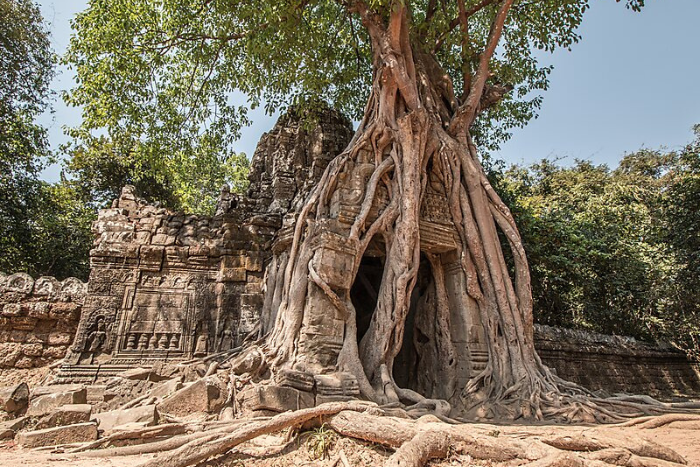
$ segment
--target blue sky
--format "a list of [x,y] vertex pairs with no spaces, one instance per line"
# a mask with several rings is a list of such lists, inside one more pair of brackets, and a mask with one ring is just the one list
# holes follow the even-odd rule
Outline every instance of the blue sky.
[[[700,121],[700,60],[698,48],[700,44],[700,0],[647,0],[647,5],[641,13],[634,13],[612,0],[591,0],[591,8],[586,14],[580,32],[584,39],[570,51],[560,50],[553,54],[542,54],[542,62],[554,65],[549,90],[544,93],[544,102],[538,119],[532,121],[524,128],[515,130],[513,137],[495,156],[509,163],[531,163],[546,157],[564,158],[559,163],[568,164],[578,158],[615,166],[624,154],[642,148],[679,148],[692,140],[692,126]],[[87,2],[80,0],[39,0],[43,15],[50,24],[54,48],[57,53],[64,53],[71,34],[69,20],[86,7]],[[54,112],[43,116],[40,122],[49,128],[49,140],[54,149],[68,140],[61,130],[63,126],[74,126],[80,123],[80,110],[64,106],[59,96],[54,104]],[[252,112],[253,125],[244,130],[236,149],[251,156],[261,134],[271,128],[275,119],[264,115],[262,108]],[[52,86],[58,93],[73,86],[72,72],[61,68]],[[48,182],[58,179],[59,166],[52,166],[43,173]]]

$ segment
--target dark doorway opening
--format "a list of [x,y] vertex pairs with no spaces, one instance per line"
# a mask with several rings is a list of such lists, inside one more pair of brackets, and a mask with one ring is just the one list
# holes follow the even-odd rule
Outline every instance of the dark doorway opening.
[[350,291],[350,297],[356,311],[357,339],[358,345],[368,329],[378,300],[378,293],[381,283],[384,267],[384,258],[380,256],[370,256],[366,255],[362,258],[357,275]]
[[416,325],[416,319],[419,314],[434,312],[434,303],[432,303],[432,273],[429,261],[425,255],[421,252],[420,264],[416,283],[412,292],[409,310],[407,315],[404,334],[401,349],[394,362],[393,371],[394,380],[399,387],[412,389],[416,391],[420,390],[418,370],[420,359],[419,347],[423,346],[431,339],[424,335]]

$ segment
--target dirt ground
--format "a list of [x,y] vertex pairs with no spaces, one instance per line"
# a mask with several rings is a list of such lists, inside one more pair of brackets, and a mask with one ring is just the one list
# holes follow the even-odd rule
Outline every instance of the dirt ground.
[[[343,467],[342,455],[350,466],[380,467],[393,451],[379,445],[337,436],[331,431],[317,430],[300,434],[291,442],[284,441],[286,433],[264,436],[243,444],[236,450],[223,457],[200,464],[207,467],[269,467],[298,466]],[[700,467],[700,422],[675,422],[660,428],[648,429],[618,426],[501,425],[475,424],[463,425],[462,429],[471,434],[487,435],[496,438],[512,437],[524,440],[584,433],[589,436],[606,436],[621,439],[640,437],[668,447],[685,457],[689,466]],[[0,445],[0,467],[16,466],[127,467],[137,466],[158,456],[154,454],[106,458],[94,458],[85,453],[70,455],[55,449],[33,450],[22,450],[11,441]],[[458,465],[492,467],[513,467],[524,461],[504,463],[477,460],[467,456],[453,453],[446,459],[429,463],[433,467],[444,467]],[[324,445],[329,445],[328,449],[323,449]]]

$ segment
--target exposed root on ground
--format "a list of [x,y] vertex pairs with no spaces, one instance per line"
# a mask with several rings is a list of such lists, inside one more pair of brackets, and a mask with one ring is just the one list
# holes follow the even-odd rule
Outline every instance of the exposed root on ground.
[[673,450],[642,438],[610,436],[603,431],[595,432],[588,428],[576,434],[558,435],[547,434],[539,435],[533,434],[522,440],[517,436],[502,435],[496,430],[490,433],[469,424],[455,425],[446,424],[431,415],[415,420],[385,416],[376,405],[356,402],[325,403],[315,408],[283,413],[264,421],[253,423],[242,423],[226,432],[219,428],[189,441],[175,450],[161,454],[141,466],[144,467],[181,467],[194,466],[212,457],[224,455],[244,442],[259,436],[301,426],[311,421],[318,426],[324,424],[341,435],[379,444],[396,451],[386,460],[386,466],[400,466],[423,467],[430,459],[442,459],[452,455],[468,455],[475,459],[503,462],[513,461],[517,464],[539,467],[604,467],[615,466],[638,467],[673,467],[687,464],[686,460]]

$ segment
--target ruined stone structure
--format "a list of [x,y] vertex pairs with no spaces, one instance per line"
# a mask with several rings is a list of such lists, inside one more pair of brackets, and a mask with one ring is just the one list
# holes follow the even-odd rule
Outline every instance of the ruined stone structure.
[[639,341],[629,337],[605,335],[576,330],[537,325],[535,329],[535,345],[540,356],[545,364],[556,370],[558,375],[567,380],[575,382],[593,390],[603,390],[610,394],[621,392],[632,394],[646,394],[654,397],[669,398],[676,396],[700,396],[700,363],[689,361],[685,354],[667,344],[652,344]]
[[85,381],[118,373],[126,368],[161,361],[181,360],[236,348],[258,324],[263,300],[264,269],[279,241],[275,235],[283,219],[319,177],[329,162],[348,142],[352,133],[350,122],[333,111],[320,116],[320,124],[308,131],[298,120],[290,116],[282,118],[271,132],[263,136],[253,156],[248,196],[238,196],[223,188],[214,217],[186,215],[149,204],[138,196],[132,187],[125,187],[111,208],[101,210],[93,229],[97,239],[90,253],[91,269],[87,297],[75,339],[59,375],[59,381]]
[[44,276],[35,280],[29,275],[22,273],[7,275],[0,272],[0,368],[29,368],[42,366],[63,358],[73,339],[86,293],[87,285],[74,277],[59,281],[52,277]]
[[[176,361],[237,348],[250,333],[257,338],[272,326],[279,303],[276,291],[265,287],[265,273],[279,269],[292,241],[295,213],[333,156],[342,150],[352,136],[350,123],[331,111],[321,117],[320,125],[307,132],[295,117],[284,117],[262,138],[253,157],[248,194],[241,197],[223,190],[214,217],[196,216],[172,212],[149,204],[127,186],[110,209],[101,210],[95,226],[95,247],[91,252],[92,271],[82,316],[73,345],[60,372],[57,382],[84,382],[111,376],[130,367],[150,365],[158,361]],[[545,363],[556,369],[561,377],[598,389],[667,395],[700,393],[700,376],[684,355],[671,349],[658,349],[622,339],[567,332],[539,326],[536,331],[536,345]],[[309,298],[318,301],[304,320],[299,345],[304,356],[303,365],[275,374],[275,394],[257,390],[245,399],[252,409],[272,409],[268,400],[294,399],[303,406],[358,394],[357,382],[349,375],[331,371],[343,341],[343,328],[335,307],[321,294]],[[424,202],[421,229],[422,251],[437,254],[444,266],[445,280],[451,296],[452,346],[459,354],[461,386],[486,365],[487,354],[477,310],[465,293],[464,277],[453,253],[455,241],[441,194],[429,190]],[[377,289],[383,270],[383,247],[377,240],[364,255],[356,280],[339,273],[351,257],[343,248],[343,231],[357,214],[365,183],[363,164],[358,164],[342,178],[342,192],[332,200],[339,235],[329,235],[313,254],[319,275],[332,287],[348,287],[357,313],[358,340],[366,330],[376,302]],[[428,366],[440,360],[441,355],[430,355],[430,345],[425,339],[434,324],[422,310],[431,308],[434,297],[420,272],[412,301],[413,325],[407,327],[404,347],[396,363],[395,373],[400,384],[433,394],[440,392],[440,382],[426,379]],[[470,310],[468,322],[462,322],[461,307]],[[368,215],[377,216],[376,204]],[[649,376],[639,375],[644,368]]]

